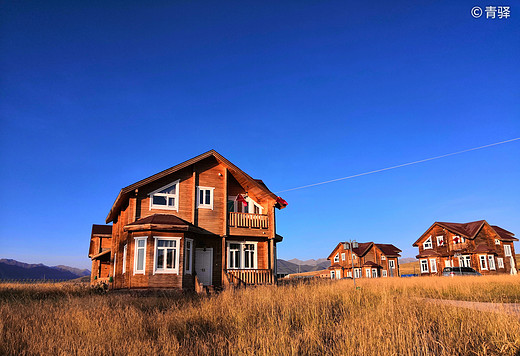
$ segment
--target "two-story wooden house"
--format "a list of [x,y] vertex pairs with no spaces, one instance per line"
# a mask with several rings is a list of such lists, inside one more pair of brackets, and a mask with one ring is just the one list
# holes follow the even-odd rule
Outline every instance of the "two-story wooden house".
[[89,249],[89,257],[92,261],[91,280],[92,283],[108,282],[108,280],[110,273],[110,261],[111,253],[110,255],[112,240],[112,225],[93,225],[92,227],[91,237]]
[[194,158],[123,188],[117,197],[106,219],[107,224],[112,222],[110,250],[91,252],[94,271],[101,256],[109,257],[110,264],[109,273],[112,288],[169,288],[196,289],[202,285],[220,287],[230,284],[272,284],[276,275],[276,243],[282,240],[275,230],[275,209],[283,209],[288,204],[271,192],[263,182],[252,178],[218,153],[212,150]]
[[421,275],[441,275],[444,267],[471,267],[483,274],[516,274],[516,268],[514,246],[514,241],[518,241],[514,234],[497,226],[491,226],[484,220],[465,223],[436,222],[426,230],[412,246],[419,248],[419,255]]
[[333,279],[352,278],[352,272],[356,278],[399,277],[399,264],[398,260],[401,250],[391,244],[382,244],[371,242],[359,243],[357,248],[352,249],[352,253],[346,246],[344,242],[340,242],[328,257],[331,263],[329,268],[330,278]]

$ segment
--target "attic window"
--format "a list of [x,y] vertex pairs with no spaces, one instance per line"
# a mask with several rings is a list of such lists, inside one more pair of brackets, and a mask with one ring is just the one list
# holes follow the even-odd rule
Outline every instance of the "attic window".
[[178,180],[170,184],[162,187],[150,193],[150,209],[159,209],[174,210],[178,211],[178,188],[179,180]]
[[499,239],[495,239],[495,243],[496,245],[500,245],[500,240]]
[[334,260],[335,263],[339,262],[339,253],[335,255]]
[[433,248],[432,241],[431,235],[423,244],[423,249],[431,249]]

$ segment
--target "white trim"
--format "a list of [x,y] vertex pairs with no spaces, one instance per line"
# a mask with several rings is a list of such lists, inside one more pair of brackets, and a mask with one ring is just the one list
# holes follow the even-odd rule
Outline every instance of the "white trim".
[[395,269],[395,261],[393,260],[388,260],[388,264],[390,269]]
[[[184,266],[185,274],[192,274],[193,258],[193,239],[185,238],[184,241],[184,251],[185,249],[184,258]],[[190,257],[189,262],[188,264],[185,259],[189,256]],[[190,246],[188,249],[188,242]]]
[[336,262],[334,263],[339,262],[339,253],[337,253],[334,257],[334,262]]
[[504,268],[504,259],[500,257],[498,258],[497,259],[498,268]]
[[331,280],[335,279],[335,270],[331,270],[330,272],[330,276]]
[[421,273],[429,273],[428,259],[421,259],[420,261],[420,265]]
[[[153,274],[179,274],[179,265],[180,247],[180,243],[181,237],[153,236],[154,240],[154,247],[153,270]],[[157,268],[157,253],[158,245],[157,247],[158,240],[175,241],[175,247],[172,248],[175,250],[175,267],[169,269],[165,268],[161,269]],[[164,257],[166,261],[166,254]]]
[[354,277],[357,278],[361,278],[362,274],[361,268],[354,268]]
[[[479,265],[481,270],[488,270],[487,260],[486,255],[479,255]],[[484,266],[483,264],[484,261]]]
[[382,255],[381,256],[381,260],[386,260],[386,256]]
[[[196,248],[195,251],[195,255],[197,255],[197,252],[209,252],[209,279],[209,284],[203,284],[206,285],[212,285],[213,283],[213,248],[208,248],[202,247],[200,248]],[[200,267],[200,265],[201,259],[196,259],[196,261],[198,261]],[[197,264],[195,264],[195,272],[197,272],[196,270]],[[201,282],[203,282],[202,279]]]
[[[179,199],[179,193],[180,189],[179,185],[180,179],[179,179],[171,183],[149,193],[148,194],[150,203],[149,204],[149,210],[155,209],[172,210],[178,211]],[[153,205],[153,196],[155,195],[162,196],[166,196],[167,205]],[[164,193],[157,194],[161,191],[174,185],[178,185],[176,187],[176,194],[162,194]],[[175,199],[175,203],[173,207],[168,205],[168,199],[172,197]]]
[[386,270],[382,270],[382,277],[387,277],[387,271]]
[[488,255],[488,265],[490,270],[496,270],[496,268],[495,259],[493,255]]
[[[209,209],[213,210],[214,194],[214,187],[197,186],[196,189],[196,207],[199,208]],[[205,191],[210,191],[210,202],[209,204],[205,202],[201,204],[199,199],[200,191],[204,191],[203,199],[205,200],[206,194],[205,196]]]
[[376,268],[372,268],[372,278],[376,278],[378,277],[377,273],[377,269]]
[[114,264],[113,275],[113,279],[115,282],[116,266],[116,261],[117,253],[114,253]]
[[431,258],[433,259],[429,259],[430,263],[430,269],[431,273],[437,273],[437,265],[436,261],[437,262],[435,258]]
[[[140,236],[134,238],[134,266],[133,275],[140,274],[141,274],[145,275],[146,267],[146,261],[147,241],[148,237],[146,236]],[[144,245],[143,262],[143,267],[142,271],[137,269],[138,251],[138,242],[139,240],[143,240],[145,241]]]
[[[244,200],[248,203],[248,213],[254,213],[254,208],[255,206],[259,208],[259,214],[263,214],[263,207],[248,196],[244,197],[243,195]],[[228,201],[233,201],[234,205],[234,212],[238,212],[238,209],[237,204],[240,203],[236,200],[237,196],[228,196]]]
[[[227,241],[226,252],[227,265],[227,269],[257,269],[258,263],[258,241]],[[229,256],[230,250],[230,244],[240,244],[240,263],[239,267],[230,267],[230,260]],[[250,267],[245,267],[245,252],[244,245],[249,244],[254,244],[254,261],[253,259],[254,266]]]
[[426,239],[423,243],[423,249],[432,249],[433,247],[432,238],[431,234],[428,239]]
[[345,261],[346,259],[346,254],[343,252],[341,255],[342,261]]
[[446,245],[444,243],[444,236],[442,235],[438,235],[437,237],[436,235],[437,245],[438,246],[442,246]]
[[500,240],[495,238],[495,245],[500,245]]
[[352,271],[347,271],[347,278],[352,278]]
[[503,244],[504,252],[505,257],[511,257],[512,253],[511,246],[507,244]]
[[369,268],[365,268],[365,273],[366,271],[365,275],[366,273],[366,278],[371,278],[371,269]]
[[471,256],[469,255],[463,255],[458,257],[459,262],[459,266],[462,267],[471,267]]
[[449,260],[445,260],[444,262],[444,266],[447,267],[452,267],[451,265],[451,261]]
[[125,274],[126,270],[126,266],[127,252],[127,244],[125,244],[123,249],[123,253],[122,270],[122,274]]

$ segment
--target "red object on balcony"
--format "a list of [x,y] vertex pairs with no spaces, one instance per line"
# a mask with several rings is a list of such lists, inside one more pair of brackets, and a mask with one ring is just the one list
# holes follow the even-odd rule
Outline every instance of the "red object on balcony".
[[288,205],[288,204],[285,200],[278,196],[276,199],[276,202],[282,206],[284,207]]
[[238,202],[242,202],[243,206],[247,206],[248,205],[247,201],[243,198],[241,194],[238,194],[236,199]]

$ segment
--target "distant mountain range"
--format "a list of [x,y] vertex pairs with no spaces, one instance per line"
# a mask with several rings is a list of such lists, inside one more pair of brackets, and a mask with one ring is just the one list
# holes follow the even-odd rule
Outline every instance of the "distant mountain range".
[[29,264],[10,259],[0,259],[0,279],[39,279],[37,280],[49,279],[68,280],[86,276],[90,276],[91,272],[87,269],[80,269],[63,265],[53,266],[50,267],[42,264]]
[[[278,259],[277,262],[277,274],[286,274],[306,272],[323,270],[328,268],[331,264],[329,259],[321,258],[316,260],[314,259],[305,260],[293,259],[288,260]],[[400,258],[399,261],[400,264],[414,262],[418,260],[414,258]]]

